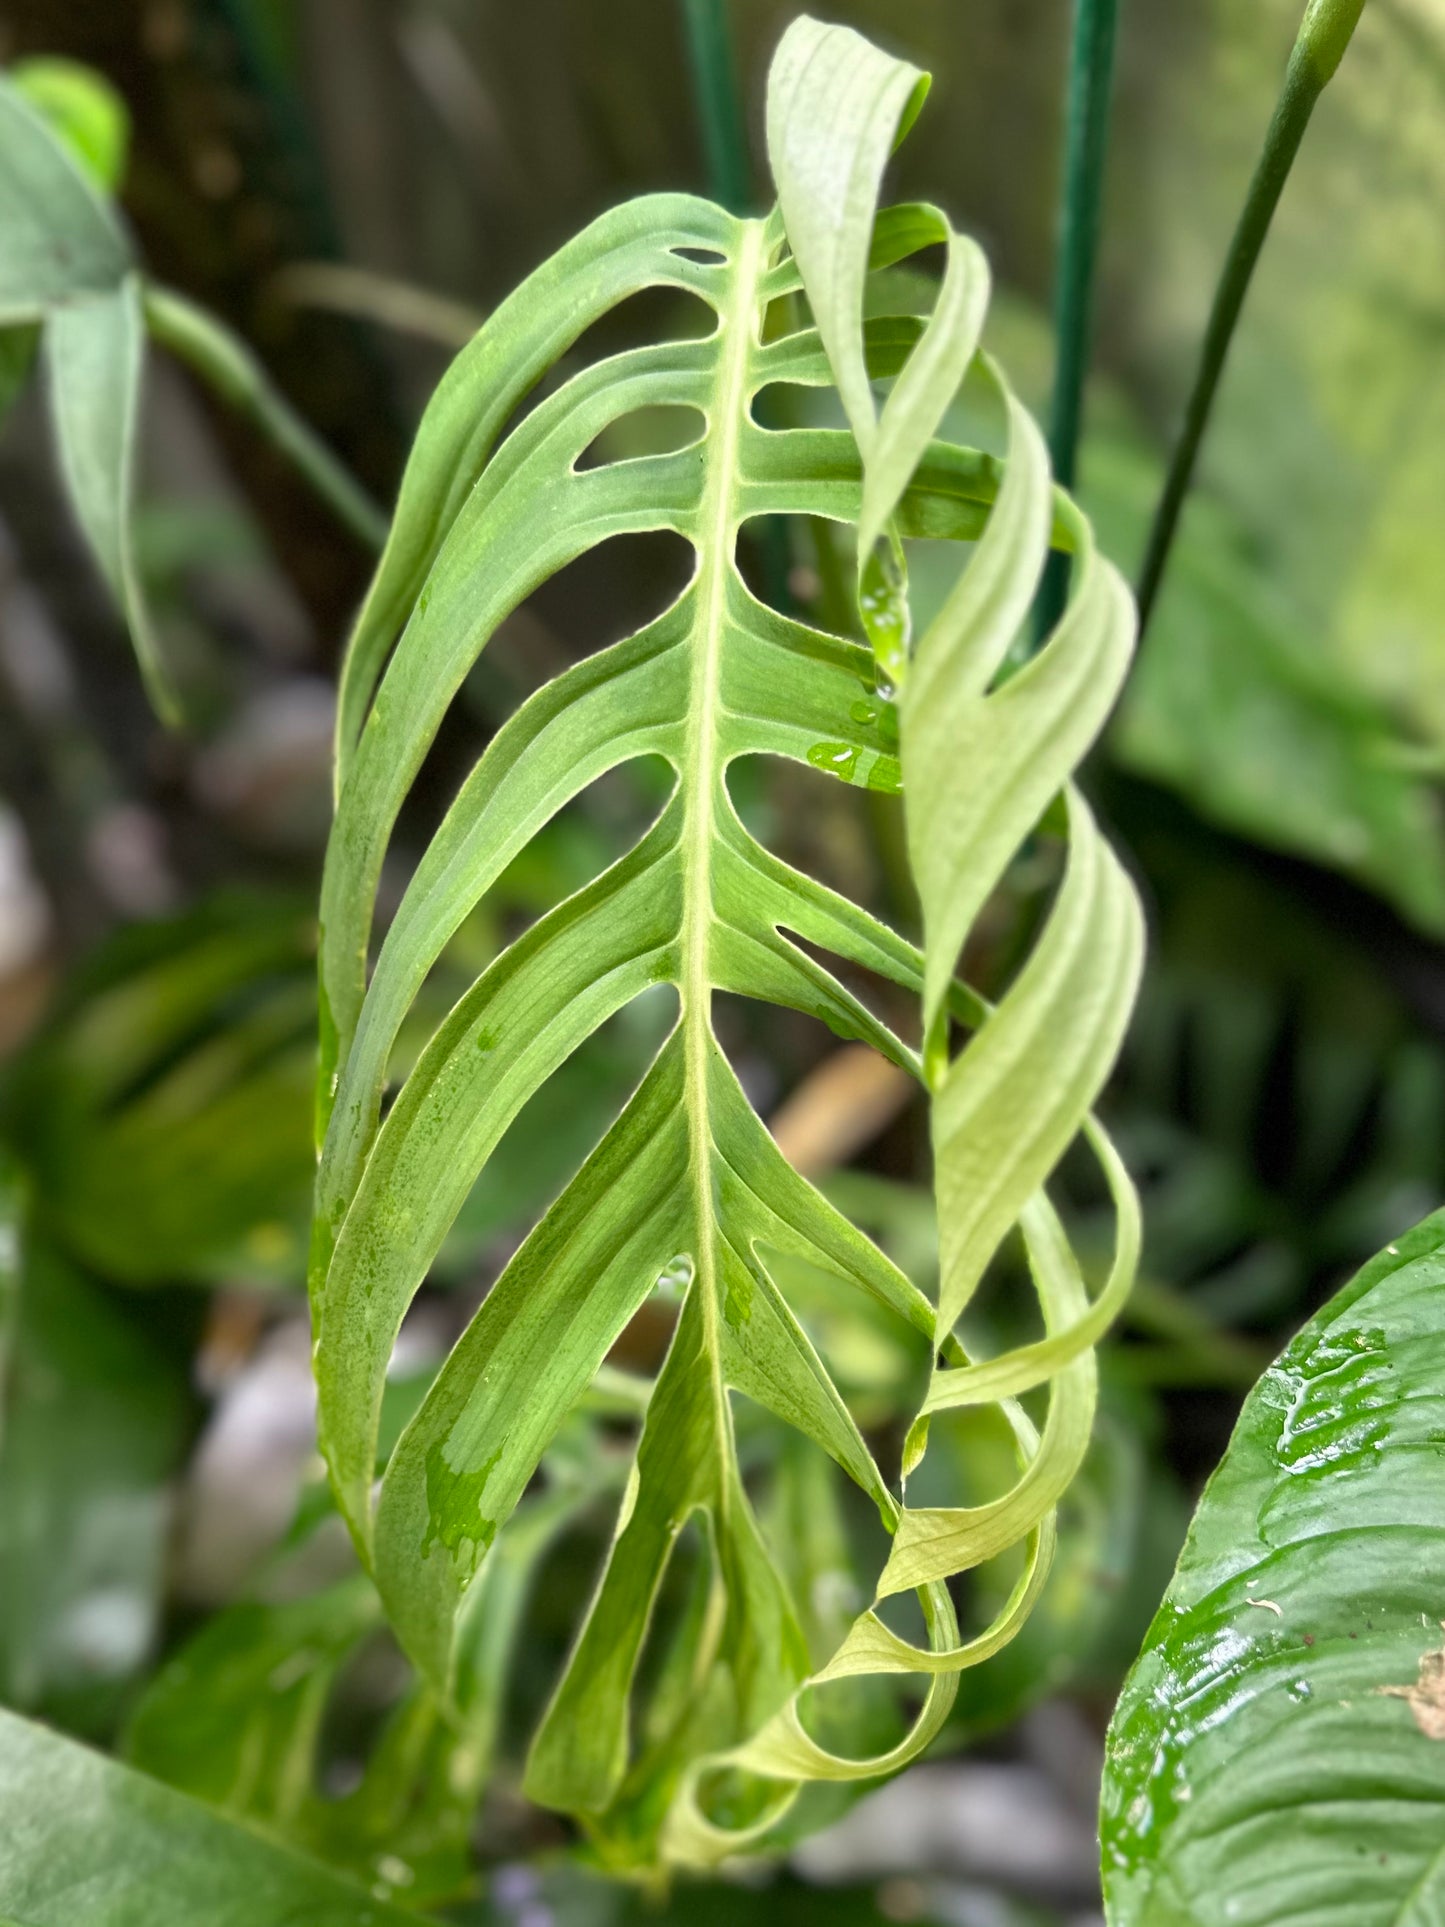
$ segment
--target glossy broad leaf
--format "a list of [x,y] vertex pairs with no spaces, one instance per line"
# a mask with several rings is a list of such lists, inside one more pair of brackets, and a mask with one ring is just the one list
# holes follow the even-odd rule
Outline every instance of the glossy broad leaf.
[[403,1927],[419,1918],[369,1894],[365,1888],[249,1831],[151,1779],[12,1714],[0,1710],[0,1919],[17,1927],[200,1927],[377,1927]]
[[[608,1560],[529,1757],[530,1795],[578,1816],[614,1863],[709,1863],[766,1836],[806,1782],[862,1780],[905,1764],[940,1730],[962,1670],[998,1650],[1026,1614],[1047,1566],[1054,1506],[1084,1457],[1094,1400],[1092,1347],[1129,1286],[1137,1229],[1128,1178],[1087,1114],[1115,1053],[1138,978],[1141,919],[1129,884],[1069,779],[1116,696],[1133,640],[1129,599],[1074,507],[1052,490],[1041,438],[976,344],[989,289],[982,255],[931,208],[876,209],[883,163],[922,80],[850,32],[803,19],[784,37],[770,81],[769,135],[781,207],[756,221],[681,195],[640,200],[602,217],[523,283],[455,362],[422,422],[389,543],[348,651],[340,704],[336,815],[322,891],[322,1146],[311,1279],[321,1435],[339,1501],[405,1648],[440,1692],[450,1689],[456,1616],[557,1427],[655,1290],[673,1321]],[[938,1307],[788,1165],[749,1103],[713,1028],[719,991],[805,1012],[920,1077],[932,1094],[944,1270]],[[371,1491],[382,1388],[400,1324],[472,1185],[521,1107],[613,1014],[662,985],[677,1018],[637,1090],[482,1303]],[[607,538],[650,529],[681,536],[695,558],[687,588],[647,626],[577,663],[522,704],[485,749],[425,852],[369,967],[378,887],[396,819],[452,699],[497,625],[538,585]],[[785,1262],[803,1263],[885,1310],[930,1386],[907,1456],[920,1461],[931,1412],[1001,1402],[1019,1449],[1016,1483],[981,1507],[906,1507],[787,1294]],[[387,1082],[399,1032],[453,932],[537,831],[599,776],[642,756],[670,765],[671,792],[634,848],[518,936],[444,1018],[390,1101]],[[733,807],[730,766],[753,756],[783,756],[886,793],[906,783],[909,844],[925,916],[925,952],[763,848]],[[738,1444],[749,1408],[791,1427],[870,1499],[890,1548],[845,1632],[802,1609],[756,1518]],[[737,564],[739,534],[759,515],[819,515],[859,529],[860,617],[873,649],[787,618],[752,595]],[[994,1013],[953,978],[973,918],[1062,792],[1070,854],[1038,947]],[[669,288],[712,311],[712,332],[594,361],[536,400],[537,385],[590,323],[645,287]],[[1043,1186],[1081,1128],[1089,1132],[1119,1210],[1117,1259],[1095,1303]],[[1015,1226],[1029,1251],[1042,1335],[1002,1359],[971,1364],[952,1330]],[[823,1744],[811,1704],[820,1685],[926,1677],[923,1709],[893,1744],[861,1754]],[[918,534],[976,543],[967,567],[909,661],[904,540]],[[941,241],[948,258],[933,314],[861,318],[868,273]],[[1003,678],[1053,539],[1075,555],[1066,617],[1034,662]],[[1022,1545],[1021,1578],[984,1630],[961,1637],[946,1580]],[[933,437],[970,367],[1009,427],[1007,463]],[[755,398],[773,384],[838,388],[851,431],[762,428]],[[691,412],[693,427],[671,451],[596,462],[598,438],[645,407]],[[864,1003],[845,979],[856,965],[922,998],[923,1054]],[[683,1536],[705,1561],[701,1580],[643,1656]],[[924,1645],[894,1629],[880,1602],[916,1594]],[[1052,1388],[1041,1433],[1017,1401],[1046,1384]],[[813,321],[786,329],[799,293]],[[956,1053],[951,1020],[977,1033]]]
[[1101,1826],[1109,1920],[1118,1927],[1429,1927],[1445,1918],[1445,1445],[1445,1383],[1440,1338],[1445,1275],[1445,1214],[1436,1214],[1369,1263],[1300,1333],[1249,1396],[1225,1457],[1205,1491],[1176,1574],[1115,1713],[1109,1740]]

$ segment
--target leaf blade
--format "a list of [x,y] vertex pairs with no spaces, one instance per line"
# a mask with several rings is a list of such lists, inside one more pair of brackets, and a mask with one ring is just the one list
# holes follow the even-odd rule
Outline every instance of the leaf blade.
[[1125,1687],[1110,1731],[1102,1822],[1106,1898],[1116,1927],[1186,1918],[1197,1923],[1305,1920],[1323,1909],[1369,1924],[1430,1921],[1445,1902],[1445,1766],[1429,1727],[1445,1540],[1438,1442],[1445,1405],[1438,1369],[1438,1298],[1445,1285],[1445,1220],[1439,1213],[1372,1260],[1303,1330],[1249,1395],[1225,1457],[1206,1489],[1169,1591]]

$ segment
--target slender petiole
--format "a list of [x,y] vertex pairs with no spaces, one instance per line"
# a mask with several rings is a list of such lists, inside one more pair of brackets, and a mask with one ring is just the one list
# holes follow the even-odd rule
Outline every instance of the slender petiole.
[[1147,626],[1158,593],[1236,324],[1261,250],[1314,107],[1340,63],[1362,13],[1365,0],[1310,0],[1287,66],[1284,82],[1217,286],[1184,419],[1152,525],[1137,590],[1141,636]]
[[249,347],[214,317],[176,292],[147,283],[143,296],[146,325],[152,338],[192,368],[221,399],[251,423],[286,456],[342,523],[366,546],[380,551],[386,539],[388,518],[276,388]]

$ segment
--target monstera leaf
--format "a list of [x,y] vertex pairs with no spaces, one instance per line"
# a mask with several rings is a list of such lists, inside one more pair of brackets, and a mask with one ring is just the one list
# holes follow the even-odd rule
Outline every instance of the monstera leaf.
[[1445,1214],[1438,1213],[1373,1259],[1300,1333],[1249,1396],[1223,1462],[1205,1491],[1177,1571],[1117,1707],[1109,1739],[1102,1821],[1106,1898],[1114,1927],[1268,1927],[1336,1921],[1355,1927],[1425,1927],[1445,1916],[1445,1635],[1440,1624],[1445,1585],[1445,1384],[1441,1374],[1440,1304],[1445,1285]]
[[[1130,601],[1075,508],[1052,488],[1041,437],[977,345],[989,288],[982,256],[931,206],[877,207],[886,155],[921,103],[927,79],[848,31],[800,19],[783,40],[770,78],[768,124],[779,209],[749,221],[687,196],[645,198],[604,216],[522,284],[457,360],[423,419],[390,539],[351,644],[341,690],[336,811],[322,894],[322,1125],[312,1283],[321,1436],[337,1496],[403,1645],[440,1691],[449,1690],[457,1613],[558,1425],[653,1292],[674,1319],[603,1573],[531,1751],[526,1786],[535,1799],[578,1816],[614,1863],[710,1863],[767,1835],[805,1783],[874,1777],[917,1756],[947,1717],[959,1675],[1009,1638],[1043,1582],[1057,1502],[1085,1453],[1096,1391],[1092,1346],[1128,1288],[1138,1230],[1127,1176],[1087,1113],[1113,1059],[1138,977],[1141,924],[1132,890],[1070,779],[1116,695],[1133,641]],[[916,1074],[931,1093],[942,1251],[936,1306],[786,1163],[749,1103],[714,1029],[718,992],[802,1011]],[[511,1261],[451,1354],[372,1491],[380,1397],[399,1325],[469,1189],[523,1103],[616,1011],[663,986],[677,1019],[624,1111]],[[670,530],[692,548],[693,576],[671,607],[530,696],[490,741],[426,849],[368,969],[379,882],[398,814],[461,683],[500,621],[541,582],[613,535]],[[987,1503],[910,1509],[897,1458],[865,1436],[784,1287],[781,1255],[887,1308],[929,1385],[902,1458],[906,1474],[952,1407],[1001,1403],[1017,1441],[1018,1479]],[[668,800],[632,851],[517,937],[448,1013],[390,1101],[387,1072],[397,1035],[451,933],[540,827],[607,770],[646,756],[671,766]],[[729,769],[754,756],[787,757],[874,791],[906,790],[908,840],[926,928],[923,951],[760,845],[733,806]],[[760,1407],[841,1468],[882,1522],[884,1559],[856,1583],[866,1607],[831,1644],[795,1599],[759,1525],[737,1437],[742,1414]],[[857,527],[863,644],[801,625],[752,595],[737,562],[740,532],[764,515],[818,516]],[[1034,950],[995,1011],[953,978],[962,942],[1015,855],[1043,821],[1068,838],[1065,874]],[[1044,1182],[1084,1129],[1119,1210],[1116,1261],[1092,1302]],[[536,393],[589,324],[650,286],[692,297],[712,318],[709,334],[629,349]],[[1040,1336],[999,1358],[971,1362],[953,1331],[1016,1226],[1034,1279]],[[924,1704],[893,1746],[858,1757],[818,1738],[839,1682],[921,1676]],[[968,565],[915,649],[909,646],[905,543],[917,535],[974,543]],[[869,275],[939,243],[947,258],[933,313],[862,316]],[[947,1580],[1023,1545],[1022,1576],[988,1625],[961,1635]],[[1052,542],[1073,554],[1070,602],[1057,630],[1022,668],[1011,656]],[[774,384],[836,388],[849,430],[764,429],[756,400]],[[593,460],[599,436],[639,410],[691,411],[686,444],[624,460]],[[979,383],[1006,436],[1005,460],[934,439],[964,377]],[[856,966],[921,999],[921,1051],[881,1018],[844,979]],[[703,1580],[671,1614],[664,1580],[681,1540],[700,1553]],[[1048,1386],[1041,1429],[1018,1401]]]

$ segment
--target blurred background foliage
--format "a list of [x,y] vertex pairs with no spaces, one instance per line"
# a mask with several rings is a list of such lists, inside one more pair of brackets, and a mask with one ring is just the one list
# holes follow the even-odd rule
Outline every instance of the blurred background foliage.
[[[313,899],[327,819],[331,679],[370,560],[273,454],[160,356],[149,371],[139,556],[188,718],[172,736],[150,718],[121,629],[63,505],[27,337],[7,334],[0,359],[0,1180],[0,1697],[353,1870],[403,1904],[451,1907],[457,1921],[584,1927],[666,1917],[571,1865],[562,1829],[517,1794],[517,1744],[574,1627],[616,1498],[615,1440],[666,1337],[666,1306],[649,1307],[565,1436],[478,1588],[466,1730],[452,1730],[407,1675],[329,1510],[314,1450],[302,1284],[310,1171]],[[1245,1387],[1331,1286],[1445,1193],[1445,538],[1445,0],[1371,0],[1343,70],[1315,116],[1250,297],[1167,581],[1131,687],[1089,780],[1135,861],[1152,919],[1152,970],[1108,1112],[1146,1194],[1145,1276],[1104,1364],[1104,1413],[1045,1600],[1014,1647],[966,1679],[944,1755],[864,1804],[745,1895],[758,1919],[1081,1924],[1097,1917],[1091,1819],[1103,1722]],[[61,57],[97,68],[115,99],[35,69],[32,92],[120,200],[155,273],[222,314],[376,498],[389,501],[420,409],[452,350],[525,271],[604,205],[652,187],[716,187],[688,59],[689,0],[3,0],[0,60]],[[1298,20],[1298,0],[1215,0],[1185,9],[1124,0],[1080,491],[1114,557],[1135,567],[1217,272]],[[986,245],[999,283],[992,342],[1035,409],[1046,407],[1053,359],[1049,315],[1069,11],[1064,0],[837,0],[829,11],[936,72],[936,104],[909,145],[896,186],[941,202]],[[891,1075],[798,1018],[737,1005],[728,1048],[782,1142],[926,1286],[933,1253],[920,1114]],[[634,1083],[667,1014],[643,1006],[602,1033],[523,1113],[469,1202],[398,1352],[389,1436],[513,1246]],[[569,571],[505,624],[426,772],[415,845],[491,728],[539,680],[654,610],[679,582],[675,548],[639,537]],[[908,921],[896,801],[857,797],[819,772],[746,771],[741,801],[801,863]],[[427,995],[443,1005],[515,925],[594,873],[657,801],[644,783],[608,781],[555,823],[464,928]],[[838,1547],[856,1527],[785,1457],[767,1519],[822,1640],[853,1608]],[[779,0],[733,0],[728,10],[751,147],[731,175],[760,183],[764,63],[791,10]],[[829,1336],[851,1393],[885,1430],[915,1363],[864,1317]],[[787,527],[763,558],[801,612],[832,619],[837,555],[818,531]],[[1006,973],[1029,909],[1024,893],[990,911],[972,959],[985,978]],[[1007,1445],[981,1418],[953,1429],[958,1490],[984,1490]],[[691,1889],[674,1904],[694,1922],[737,1918],[736,1889]],[[818,1280],[797,1279],[814,1328],[841,1317]],[[631,326],[666,325],[658,303],[637,302]]]

